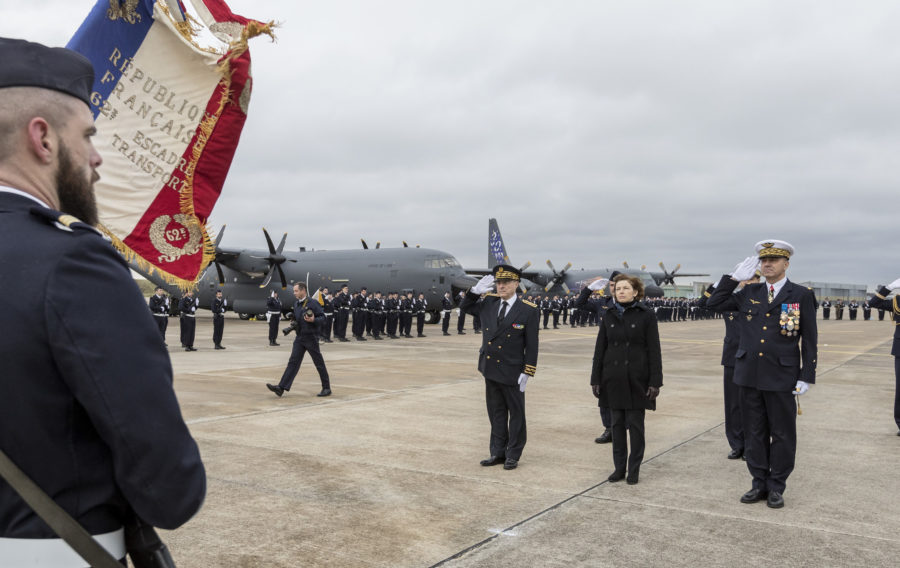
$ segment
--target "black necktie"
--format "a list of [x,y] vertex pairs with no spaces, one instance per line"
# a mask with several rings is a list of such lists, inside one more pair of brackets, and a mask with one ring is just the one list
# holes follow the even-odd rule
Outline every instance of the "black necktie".
[[501,309],[498,316],[497,320],[498,326],[501,325],[505,317],[508,305],[507,301],[503,301],[501,305]]

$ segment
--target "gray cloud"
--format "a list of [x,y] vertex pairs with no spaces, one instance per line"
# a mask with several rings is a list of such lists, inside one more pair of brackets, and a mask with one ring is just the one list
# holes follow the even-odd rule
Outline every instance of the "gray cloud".
[[[756,240],[782,237],[798,247],[790,275],[796,279],[878,284],[900,276],[895,209],[900,122],[894,99],[900,88],[895,32],[900,21],[896,2],[869,1],[863,9],[844,2],[587,2],[466,1],[450,3],[338,1],[325,3],[231,0],[231,9],[246,16],[282,21],[278,42],[253,41],[254,94],[241,145],[210,223],[228,225],[224,245],[264,247],[260,227],[289,232],[288,247],[355,248],[360,237],[398,246],[401,240],[447,250],[471,268],[486,265],[486,219],[497,216],[513,260],[591,266],[682,264],[682,271],[722,273],[751,252]],[[0,0],[5,18],[0,33],[63,44],[93,3],[55,0],[34,6]]]

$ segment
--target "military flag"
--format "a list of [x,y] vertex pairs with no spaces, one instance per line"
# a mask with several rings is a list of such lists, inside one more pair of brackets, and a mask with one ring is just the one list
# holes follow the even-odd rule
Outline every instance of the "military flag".
[[155,272],[170,283],[190,288],[216,254],[205,225],[224,184],[247,114],[252,85],[248,39],[264,33],[273,37],[272,25],[234,15],[223,0],[190,0],[197,17],[192,17],[180,0],[99,0],[67,46],[89,58],[96,68],[91,102],[98,133],[93,141],[104,160],[96,187],[101,228],[125,257],[146,272]]

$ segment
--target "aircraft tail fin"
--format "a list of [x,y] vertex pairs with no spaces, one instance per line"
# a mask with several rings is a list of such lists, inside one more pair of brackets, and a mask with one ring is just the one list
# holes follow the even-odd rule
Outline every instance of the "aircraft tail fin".
[[488,268],[492,269],[499,264],[509,264],[509,260],[496,218],[489,218],[488,253]]

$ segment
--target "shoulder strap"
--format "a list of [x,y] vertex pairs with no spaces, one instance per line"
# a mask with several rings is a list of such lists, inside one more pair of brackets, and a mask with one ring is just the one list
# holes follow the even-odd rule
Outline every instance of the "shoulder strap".
[[41,489],[0,450],[0,475],[38,515],[58,535],[82,557],[91,566],[97,568],[121,568],[121,564],[107,551],[97,543],[87,531]]

